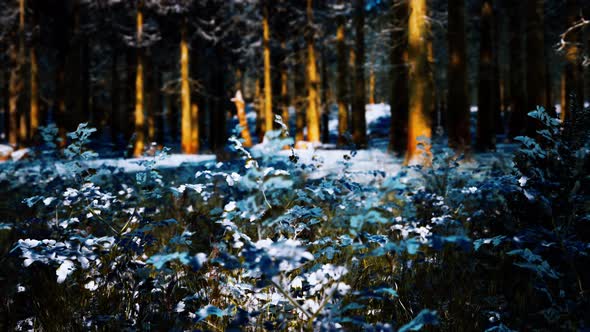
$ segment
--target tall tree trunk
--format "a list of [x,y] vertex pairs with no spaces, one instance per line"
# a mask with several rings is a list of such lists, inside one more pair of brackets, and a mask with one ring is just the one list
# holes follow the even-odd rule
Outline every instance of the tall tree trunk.
[[[345,16],[341,13],[337,18],[337,34],[336,38],[337,44],[337,92],[338,114],[338,145],[342,145],[346,144],[346,134],[348,130],[348,120],[349,116],[347,96],[348,94],[348,81],[347,74],[348,70],[347,65],[347,55],[346,57],[347,49],[345,39]],[[344,3],[340,0],[339,4]]]
[[365,103],[366,105],[364,69],[365,55],[364,26],[365,15],[364,0],[354,0],[354,15],[355,41],[355,55],[354,68],[355,78],[352,106],[352,134],[354,143],[361,148],[367,147]]
[[[26,139],[26,124],[22,129],[22,120],[19,126],[19,105],[22,105],[22,94],[24,90],[24,78],[23,74],[25,62],[25,33],[24,29],[25,25],[25,0],[19,0],[19,17],[18,40],[17,44],[13,43],[10,47],[9,55],[12,65],[10,76],[9,91],[9,144],[15,146],[24,143],[22,138]],[[23,130],[25,134],[23,137]]]
[[469,97],[467,83],[466,39],[465,20],[465,0],[448,0],[448,44],[449,49],[448,86],[448,128],[449,146],[461,153],[465,153],[469,151],[471,142],[470,125]]
[[41,117],[39,105],[39,70],[38,65],[37,50],[39,38],[37,31],[37,27],[39,15],[38,10],[34,9],[33,16],[33,28],[35,32],[33,33],[29,52],[30,58],[30,135],[29,139],[33,139],[37,134],[38,128],[40,124]]
[[321,99],[323,103],[322,107],[321,116],[321,138],[323,143],[329,143],[329,119],[330,105],[328,95],[329,95],[329,91],[328,66],[326,58],[325,50],[326,49],[322,48],[321,53],[321,87],[322,95]]
[[263,49],[264,71],[264,105],[265,127],[268,131],[272,130],[274,121],[272,97],[271,63],[270,38],[269,15],[269,6],[268,1],[264,1],[262,11],[263,9]]
[[117,51],[113,42],[112,46],[111,63],[111,109],[110,118],[111,140],[117,146],[119,142],[119,136],[121,133],[122,118],[119,111],[120,97],[119,91],[120,85],[119,81],[118,64],[118,60]]
[[[431,99],[430,92],[426,90],[429,85],[428,44],[428,37],[429,27],[426,19],[427,13],[427,9],[426,0],[412,0],[409,9],[410,10],[408,36],[409,90],[409,112],[408,135],[408,142],[405,161],[406,164],[418,162],[428,162],[428,160],[421,160],[418,148],[418,141],[422,138],[429,140],[431,137],[431,124],[430,111]],[[430,143],[423,141],[425,154],[430,155]]]
[[391,115],[391,128],[389,150],[401,155],[405,152],[407,146],[408,130],[408,109],[409,105],[408,76],[408,68],[407,64],[408,58],[408,0],[404,0],[393,4],[392,8],[393,12],[393,22],[391,58],[391,78],[392,86],[390,99]]
[[13,146],[17,146],[19,142],[18,132],[19,128],[18,117],[18,105],[23,87],[23,82],[20,76],[21,66],[19,58],[19,54],[18,47],[13,44],[10,48],[9,56],[12,64],[10,73],[9,94],[9,106],[8,110],[9,116],[8,129],[9,127],[8,143]]
[[315,50],[315,43],[313,23],[313,4],[312,0],[307,0],[307,30],[306,34],[307,52],[307,76],[308,92],[307,119],[307,141],[314,143],[320,143],[320,107],[319,84],[320,84],[317,69]]
[[480,41],[480,52],[479,75],[478,98],[477,128],[477,135],[476,146],[479,151],[495,150],[495,123],[494,112],[495,98],[494,83],[493,38],[493,9],[491,0],[484,0],[482,4],[480,24],[480,30],[481,34]]
[[[280,66],[280,79],[281,87],[280,91],[281,99],[281,104],[282,112],[281,110],[282,121],[289,127],[289,106],[290,100],[289,102],[288,85],[288,67],[284,59],[283,60]],[[286,52],[286,42],[283,40],[281,44],[281,49],[284,55]]]
[[226,94],[225,82],[226,78],[225,56],[223,48],[219,45],[213,46],[215,59],[213,63],[212,81],[210,82],[212,99],[210,97],[211,106],[209,110],[211,113],[211,139],[210,139],[212,151],[219,157],[223,158],[225,155],[223,151],[226,143],[226,111],[229,107],[230,99]]
[[163,145],[165,140],[164,133],[164,125],[166,121],[164,116],[163,101],[162,90],[161,92],[162,79],[160,71],[158,66],[154,63],[153,73],[153,77],[154,83],[152,87],[153,105],[153,110],[155,126],[155,136],[154,140],[160,145]]
[[369,82],[369,104],[375,104],[376,102],[375,96],[376,92],[376,76],[374,67],[374,63],[370,63]]
[[501,28],[501,16],[502,18],[501,6],[497,5],[495,10],[494,10],[492,22],[492,43],[493,65],[493,80],[492,84],[494,97],[493,99],[494,127],[494,134],[499,135],[504,134],[504,125],[502,105],[501,83],[500,62],[500,57],[499,53],[500,48]]
[[[549,107],[546,85],[547,87],[547,77],[545,57],[543,17],[543,11],[544,9],[543,0],[526,0],[526,19],[527,23],[526,30],[526,81],[527,103],[527,112],[534,110],[538,106]],[[527,121],[527,134],[534,136],[536,128],[536,124],[532,121]]]
[[245,147],[252,147],[252,141],[248,125],[247,120],[245,109],[245,103],[243,99],[241,91],[237,90],[235,97],[231,99],[235,105],[240,126],[242,127],[241,135],[243,140],[244,140],[243,145]]
[[522,3],[518,1],[507,0],[508,7],[507,10],[508,14],[510,38],[508,42],[508,46],[510,59],[510,76],[509,81],[510,101],[510,113],[509,136],[513,138],[524,134],[525,122],[527,110],[526,103],[525,77],[524,70],[525,66],[523,56],[523,46],[522,35],[523,31],[521,22],[522,18]]
[[145,111],[147,118],[147,138],[147,143],[152,144],[155,140],[156,131],[155,122],[155,109],[154,104],[157,94],[154,88],[155,82],[154,55],[151,49],[148,49],[146,53],[144,66],[145,66],[144,72],[145,88],[146,94]]
[[255,84],[255,104],[257,116],[256,119],[256,133],[259,142],[262,142],[266,129],[265,117],[264,108],[264,95],[262,92],[263,88],[264,80],[256,79]]
[[295,142],[303,141],[305,139],[304,134],[305,122],[305,107],[307,98],[304,97],[308,90],[308,86],[306,71],[306,60],[304,48],[300,48],[295,51],[297,58],[296,70],[297,74],[295,76],[294,87],[296,115]]
[[134,117],[135,139],[133,153],[135,157],[141,156],[143,152],[145,144],[144,96],[144,79],[143,75],[144,67],[143,51],[141,43],[143,38],[143,4],[139,1],[136,16],[136,26],[137,40],[139,44],[137,50],[137,64],[135,86],[135,106]]
[[181,148],[183,153],[194,153],[193,149],[192,134],[191,103],[191,98],[189,76],[189,54],[186,29],[186,22],[183,22],[181,34],[180,56],[181,78]]
[[0,140],[8,140],[9,132],[8,123],[9,125],[9,112],[8,114],[9,105],[10,75],[10,71],[5,69],[2,72],[2,84],[1,89],[2,103],[0,106],[0,121],[2,124],[2,130],[0,133]]
[[[567,45],[565,53],[565,58],[566,62],[564,71],[565,77],[564,96],[563,100],[561,117],[562,121],[571,120],[572,107],[583,107],[584,98],[583,85],[583,75],[582,58],[579,45],[581,38],[582,31],[576,31],[568,36]],[[580,5],[578,0],[566,0],[567,19],[566,28],[572,26],[578,21],[580,12]],[[575,105],[570,104],[575,101]]]

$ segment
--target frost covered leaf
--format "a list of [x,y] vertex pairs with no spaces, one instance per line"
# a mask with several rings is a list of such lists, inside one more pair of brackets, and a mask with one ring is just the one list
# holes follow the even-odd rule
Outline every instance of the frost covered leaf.
[[72,261],[68,260],[65,260],[59,267],[56,271],[57,279],[57,283],[63,283],[67,277],[68,276],[75,270],[75,267]]
[[424,308],[412,321],[402,326],[397,332],[417,331],[421,330],[425,325],[438,325],[438,320],[436,311],[429,310]]
[[211,305],[207,305],[196,312],[197,317],[197,321],[202,321],[206,319],[207,317],[211,316],[215,316],[221,318],[225,316],[229,316],[228,310],[223,310],[215,306]]

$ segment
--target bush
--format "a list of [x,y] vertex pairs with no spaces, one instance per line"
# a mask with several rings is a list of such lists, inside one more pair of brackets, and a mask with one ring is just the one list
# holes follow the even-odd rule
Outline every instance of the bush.
[[[292,143],[285,129],[270,133],[264,146],[247,151],[235,137],[230,140],[236,157],[228,162],[210,163],[167,172],[156,167],[167,151],[141,161],[143,171],[132,174],[91,162],[97,156],[85,148],[92,130],[83,125],[68,136],[73,142],[61,155],[54,147],[51,128],[43,132],[48,144],[34,161],[3,164],[0,175],[0,185],[7,189],[1,198],[11,202],[0,231],[3,245],[2,329],[89,330],[151,329],[254,330],[418,330],[429,324],[445,330],[576,329],[588,327],[586,289],[590,273],[583,268],[588,262],[588,135],[569,122],[562,131],[559,123],[540,109],[529,114],[544,125],[537,138],[519,138],[523,146],[514,157],[514,163],[501,168],[464,165],[450,150],[435,151],[432,167],[405,169],[397,175],[385,177],[379,170],[366,170],[361,176],[349,170],[319,178],[311,176],[322,164],[303,165],[294,152],[279,152]],[[350,155],[343,156],[342,163],[350,164]]]

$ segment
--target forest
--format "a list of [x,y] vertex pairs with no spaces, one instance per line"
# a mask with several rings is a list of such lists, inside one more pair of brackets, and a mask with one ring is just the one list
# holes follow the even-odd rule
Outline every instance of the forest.
[[590,78],[590,0],[5,0],[0,4],[0,331],[138,331],[590,331]]

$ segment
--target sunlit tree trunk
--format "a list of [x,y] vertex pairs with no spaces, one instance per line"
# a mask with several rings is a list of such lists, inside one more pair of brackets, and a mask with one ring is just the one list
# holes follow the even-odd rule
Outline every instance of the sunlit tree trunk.
[[509,84],[510,98],[509,103],[510,111],[509,136],[513,138],[524,133],[525,121],[527,111],[526,102],[525,79],[524,69],[525,65],[523,59],[523,40],[522,36],[523,32],[522,25],[522,3],[518,1],[506,1],[509,5],[507,9],[509,24],[509,62],[510,71]]
[[244,139],[243,146],[246,147],[252,147],[252,141],[248,125],[247,120],[245,109],[245,103],[240,90],[237,90],[235,97],[231,99],[234,103],[236,108],[239,124],[242,129],[241,134],[243,141]]
[[141,43],[143,38],[143,21],[142,2],[139,1],[136,15],[137,23],[136,29],[138,45],[137,52],[137,61],[135,87],[135,109],[134,113],[135,125],[135,140],[134,144],[133,155],[137,157],[142,155],[145,144],[145,131],[144,108],[144,97],[143,56],[143,52]]
[[[568,36],[566,42],[568,42],[565,52],[565,59],[566,61],[564,73],[564,92],[561,117],[563,122],[567,119],[571,119],[572,106],[577,107],[582,107],[584,98],[583,87],[583,75],[582,58],[580,48],[580,37],[583,31],[576,31]],[[572,26],[578,21],[580,12],[580,5],[578,0],[566,0],[567,20],[567,24],[566,28]],[[570,104],[574,101],[575,105]]]
[[330,109],[329,94],[329,88],[328,67],[325,48],[321,48],[321,99],[323,103],[321,113],[321,139],[323,143],[328,143],[329,139],[329,113]]
[[145,112],[147,116],[147,142],[151,144],[155,139],[156,132],[155,115],[156,110],[155,105],[156,100],[158,97],[158,91],[154,88],[155,82],[155,72],[158,70],[154,68],[154,55],[152,50],[148,49],[145,58],[145,68],[144,72],[145,78],[145,91],[147,91],[146,95]]
[[[408,142],[405,161],[406,164],[418,162],[429,162],[426,160],[422,160],[418,147],[419,139],[424,139],[428,140],[431,138],[430,99],[430,92],[426,91],[429,84],[428,47],[428,36],[429,26],[426,19],[427,11],[426,0],[414,0],[409,2],[409,8],[410,14],[409,18],[408,41],[409,86],[409,112],[408,135]],[[425,153],[430,154],[430,144],[423,141]]]
[[199,137],[200,139],[199,132],[199,109],[197,104],[193,103],[191,106],[191,127],[192,125],[191,132],[191,149],[192,153],[198,153],[200,148]]
[[354,80],[354,86],[352,106],[352,124],[351,122],[353,142],[361,148],[367,147],[365,103],[366,105],[364,69],[365,55],[364,26],[365,15],[364,0],[354,0],[354,15],[355,41]]
[[[283,59],[280,71],[280,79],[281,87],[280,91],[281,99],[281,114],[283,122],[287,125],[289,125],[289,104],[288,73],[288,69],[287,65]],[[281,44],[281,48],[283,53],[287,52],[286,51],[286,42],[283,40]]]
[[189,76],[189,52],[186,31],[186,23],[183,22],[182,30],[181,34],[180,55],[181,79],[181,148],[183,153],[194,153],[192,146],[192,130],[191,107],[191,98]]
[[481,26],[479,75],[478,98],[477,129],[477,135],[476,146],[479,151],[495,150],[495,125],[494,110],[495,100],[494,81],[493,40],[493,9],[491,0],[484,0],[482,4],[480,24]]
[[263,49],[264,71],[264,107],[265,125],[265,129],[269,131],[273,129],[274,118],[273,113],[272,90],[271,69],[270,35],[269,18],[269,5],[267,1],[264,1],[263,6]]
[[[348,93],[348,81],[347,74],[348,70],[347,65],[347,55],[346,57],[347,49],[345,39],[345,16],[341,14],[336,18],[338,24],[336,37],[337,47],[337,80],[336,84],[337,92],[338,116],[338,145],[342,145],[346,144],[346,134],[348,130],[348,121],[349,117],[347,97]],[[342,4],[342,0],[340,0],[339,4]]]
[[449,45],[448,90],[448,131],[449,141],[449,146],[461,153],[469,151],[470,145],[470,124],[469,99],[467,81],[466,42],[465,17],[465,0],[448,0],[448,41]]
[[319,76],[317,71],[317,67],[315,51],[315,42],[313,26],[313,11],[312,0],[307,0],[307,14],[308,28],[306,33],[307,53],[307,71],[308,93],[307,118],[307,141],[314,143],[320,143],[320,115]]
[[[525,4],[526,12],[526,74],[527,112],[534,110],[538,106],[548,107],[547,84],[547,78],[544,43],[543,11],[544,9],[543,0],[526,0]],[[527,133],[534,136],[536,127],[534,121],[528,121],[527,126]]]
[[391,128],[389,150],[401,155],[405,152],[407,146],[408,130],[408,109],[409,105],[408,76],[408,17],[409,13],[408,8],[408,0],[404,0],[399,2],[394,3],[392,7],[393,29],[392,33],[391,64],[391,78],[392,86],[390,99],[391,113]]
[[[30,58],[30,135],[29,139],[33,139],[37,133],[41,117],[39,105],[39,71],[37,55],[38,34],[34,31],[32,38],[32,40],[29,52]],[[36,26],[38,23],[38,12],[36,9],[33,14],[34,22],[33,26],[36,32]]]

